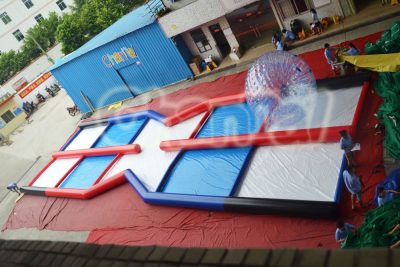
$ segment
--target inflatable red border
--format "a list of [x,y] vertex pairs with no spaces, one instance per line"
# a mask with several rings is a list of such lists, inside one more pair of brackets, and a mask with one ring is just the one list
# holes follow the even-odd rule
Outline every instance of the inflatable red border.
[[131,144],[129,145],[118,146],[106,147],[94,148],[74,150],[60,151],[53,153],[53,158],[71,158],[85,156],[85,157],[92,156],[101,156],[119,154],[136,154],[141,152],[141,148],[140,145],[136,144]]
[[[136,144],[119,146],[55,152],[52,159],[34,178],[30,183],[28,187],[22,187],[23,191],[34,194],[43,194],[47,196],[83,199],[88,199],[125,182],[125,176],[123,171],[104,181],[101,180],[105,175],[120,158],[124,154],[141,153],[141,147]],[[160,148],[165,151],[174,151],[184,149],[197,149],[250,146],[254,145],[258,146],[312,142],[334,142],[338,140],[338,132],[341,130],[347,130],[353,135],[356,130],[366,93],[369,88],[369,82],[364,82],[351,125],[343,126],[320,128],[286,131],[280,131],[268,133],[261,131],[255,134],[204,138],[195,139],[196,135],[211,113],[213,109],[219,106],[245,102],[245,97],[244,93],[215,98],[193,106],[164,120],[165,126],[172,126],[195,116],[205,111],[206,113],[193,131],[189,139],[179,140],[164,141],[160,144]],[[113,155],[117,155],[97,179],[92,187],[86,190],[78,189],[55,188],[37,189],[32,185],[57,158],[65,158],[80,157],[79,161],[64,175],[57,185],[58,186],[81,161],[87,156]],[[74,132],[78,133],[79,129]]]
[[[346,126],[326,127],[322,128],[306,129],[284,131],[268,132],[261,132],[265,121],[262,125],[259,132],[255,134],[200,138],[196,139],[192,137],[188,139],[180,140],[174,140],[162,141],[159,148],[165,151],[173,151],[199,149],[233,147],[256,146],[276,145],[300,143],[315,142],[333,142],[338,141],[339,135],[339,131],[346,130],[350,132],[353,136],[356,131],[366,93],[369,88],[369,82],[364,82],[357,104],[352,121],[351,125]],[[210,113],[212,109],[218,106],[239,103],[243,102],[244,94],[239,94],[226,97],[216,98],[192,107],[189,112],[184,111],[172,117],[165,119],[171,124],[178,123],[180,119],[196,115],[202,112],[206,111]],[[207,105],[210,110],[204,110]]]

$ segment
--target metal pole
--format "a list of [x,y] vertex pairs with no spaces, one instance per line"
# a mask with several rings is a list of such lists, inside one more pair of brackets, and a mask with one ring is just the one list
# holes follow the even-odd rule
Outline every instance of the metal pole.
[[48,61],[54,64],[54,61],[41,46],[31,34],[29,37],[32,38],[32,39],[34,42],[38,47],[45,55],[47,57]]

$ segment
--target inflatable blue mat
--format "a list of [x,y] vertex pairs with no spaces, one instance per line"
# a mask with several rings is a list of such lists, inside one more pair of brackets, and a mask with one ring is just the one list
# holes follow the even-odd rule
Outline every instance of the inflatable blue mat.
[[87,157],[83,159],[80,163],[64,181],[60,186],[60,188],[87,189],[93,185],[93,184],[100,175],[116,156],[110,155],[112,156],[101,156]]
[[117,123],[119,122],[113,123],[107,127],[105,131],[97,141],[94,147],[98,148],[99,147],[116,146],[129,144],[133,141],[144,125],[147,119],[142,119],[140,120],[136,120],[125,122]]
[[241,103],[232,105],[217,107],[212,113],[210,117],[202,128],[197,137],[228,136],[233,135],[244,134],[257,133],[262,123],[262,120],[258,119],[256,115],[246,103]]

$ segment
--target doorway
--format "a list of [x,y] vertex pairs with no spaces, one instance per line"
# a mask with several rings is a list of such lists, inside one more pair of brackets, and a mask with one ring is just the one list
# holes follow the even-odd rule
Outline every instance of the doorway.
[[238,40],[241,47],[245,49],[253,48],[270,42],[273,32],[280,31],[279,26],[268,0],[261,0],[253,3],[236,10],[226,15],[228,21],[234,34]]
[[209,29],[212,35],[215,40],[217,45],[221,52],[223,57],[227,56],[230,53],[231,49],[231,48],[227,40],[225,35],[222,30],[219,24],[218,23],[210,26],[209,25]]

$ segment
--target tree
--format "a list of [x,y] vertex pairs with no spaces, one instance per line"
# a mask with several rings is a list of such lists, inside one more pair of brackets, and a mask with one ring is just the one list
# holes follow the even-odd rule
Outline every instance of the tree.
[[44,33],[48,39],[49,43],[49,47],[51,47],[55,44],[56,40],[56,34],[57,28],[59,25],[61,21],[61,17],[58,16],[56,12],[50,12],[48,18],[43,20],[39,23],[40,27],[44,30],[43,34]]
[[72,14],[64,16],[57,30],[56,38],[62,45],[62,51],[65,53],[69,53],[73,51],[95,36],[103,30],[112,24],[121,17],[127,13],[134,7],[145,2],[144,0],[74,0],[75,5],[72,9]]
[[62,21],[58,27],[56,33],[56,37],[58,41],[62,43],[62,51],[64,54],[68,54],[72,52],[84,44],[87,40],[84,30],[81,24],[79,19],[76,14],[69,15],[67,14],[63,16]]

